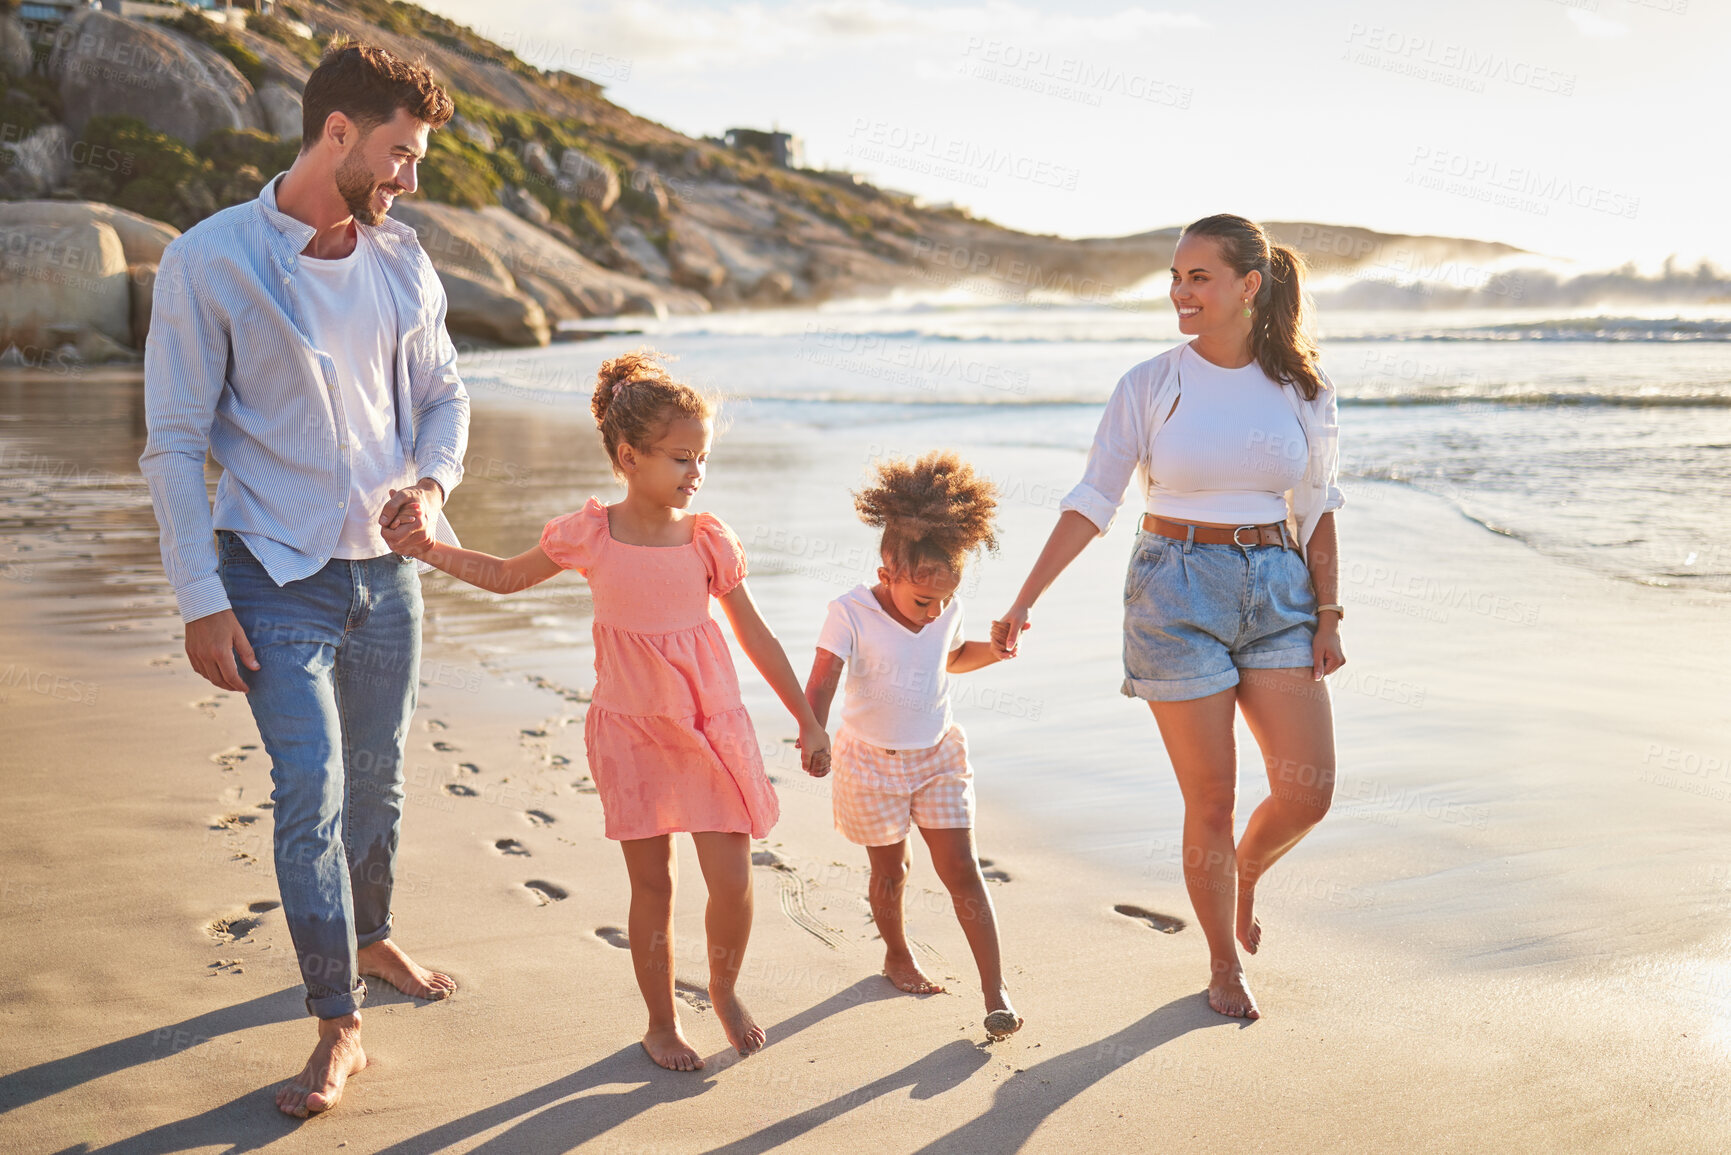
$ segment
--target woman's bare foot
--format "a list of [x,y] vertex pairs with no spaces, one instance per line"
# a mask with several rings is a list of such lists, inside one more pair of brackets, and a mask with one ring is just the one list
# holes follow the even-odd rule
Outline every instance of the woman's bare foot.
[[703,1060],[685,1038],[679,1023],[675,1021],[671,1026],[664,1028],[651,1028],[642,1039],[642,1046],[651,1059],[658,1065],[666,1069],[680,1071],[694,1071],[704,1067]]
[[1247,953],[1254,955],[1257,951],[1262,933],[1260,925],[1254,914],[1254,888],[1245,884],[1240,877],[1236,911],[1236,937]]
[[276,1104],[283,1113],[300,1118],[330,1110],[340,1100],[347,1078],[365,1068],[367,1061],[360,1039],[360,1017],[357,1013],[340,1018],[319,1020],[319,1041],[302,1072],[292,1081],[279,1089],[276,1096]]
[[729,1041],[741,1056],[753,1054],[764,1046],[766,1039],[765,1033],[755,1022],[749,1012],[731,990],[719,990],[713,983],[710,988],[710,999]]
[[1211,1008],[1224,1015],[1254,1020],[1260,1018],[1260,1012],[1246,982],[1242,969],[1235,962],[1230,964],[1215,963],[1215,976],[1208,989],[1208,1001]]
[[930,979],[909,954],[886,954],[883,975],[902,992],[917,994],[929,994],[944,993],[945,988]]
[[409,997],[438,1001],[448,997],[456,990],[456,982],[445,974],[428,970],[417,964],[390,940],[386,939],[360,948],[357,957],[360,973],[366,977],[377,977]]

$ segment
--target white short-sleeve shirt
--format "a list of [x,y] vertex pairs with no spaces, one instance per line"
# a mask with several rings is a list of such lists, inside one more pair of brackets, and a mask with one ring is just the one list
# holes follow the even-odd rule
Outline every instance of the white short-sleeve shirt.
[[953,599],[940,616],[915,633],[885,611],[870,588],[862,584],[829,604],[827,617],[817,645],[845,661],[847,672],[842,722],[857,738],[868,744],[894,750],[926,749],[937,745],[952,725],[947,664],[950,654],[963,645],[961,601]]

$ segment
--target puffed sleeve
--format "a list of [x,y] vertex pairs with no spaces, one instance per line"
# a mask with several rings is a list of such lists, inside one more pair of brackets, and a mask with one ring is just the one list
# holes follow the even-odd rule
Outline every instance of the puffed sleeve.
[[709,588],[711,595],[720,598],[729,593],[747,577],[747,565],[744,549],[738,538],[719,518],[706,514],[700,516],[694,537],[709,577]]
[[575,570],[587,577],[609,533],[606,508],[598,499],[592,498],[579,510],[550,520],[545,526],[540,542],[541,549],[552,560],[563,568]]

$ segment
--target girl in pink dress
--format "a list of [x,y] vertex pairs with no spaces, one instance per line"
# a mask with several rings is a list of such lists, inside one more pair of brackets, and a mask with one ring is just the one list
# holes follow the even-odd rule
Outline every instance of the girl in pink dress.
[[799,723],[803,768],[817,777],[828,771],[829,744],[778,641],[763,621],[744,583],[747,564],[740,541],[717,517],[687,511],[703,481],[713,435],[714,402],[669,376],[654,353],[644,350],[603,363],[591,404],[606,450],[628,494],[611,507],[597,500],[547,523],[538,546],[507,560],[434,542],[414,520],[388,537],[392,547],[484,589],[513,593],[572,568],[588,579],[593,598],[597,681],[584,728],[590,769],[603,807],[606,836],[621,843],[632,885],[629,937],[634,969],[650,1015],[643,1046],[655,1063],[673,1070],[696,1070],[704,1063],[682,1033],[674,999],[672,904],[675,875],[672,833],[691,832],[710,897],[706,913],[711,1000],[730,1042],[742,1056],[760,1049],[766,1038],[734,993],[753,918],[749,839],[765,837],[780,813],[724,638],[710,614],[709,597],[717,597],[741,646]]

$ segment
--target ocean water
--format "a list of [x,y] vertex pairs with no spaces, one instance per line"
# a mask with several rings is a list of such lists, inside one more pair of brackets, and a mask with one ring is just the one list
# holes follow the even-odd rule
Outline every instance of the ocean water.
[[[1731,592],[1731,417],[1731,306],[1661,306],[1622,311],[1468,310],[1323,312],[1318,325],[1324,367],[1340,391],[1343,479],[1394,482],[1442,496],[1487,531],[1519,538],[1539,551],[1612,577],[1645,584]],[[598,324],[595,338],[528,352],[485,352],[466,357],[463,368],[478,397],[541,403],[581,416],[599,358],[644,343],[676,355],[681,376],[725,394],[735,421],[783,424],[815,431],[900,422],[908,449],[934,444],[941,428],[961,443],[1037,447],[1071,455],[1078,475],[1102,404],[1123,371],[1182,340],[1168,306],[1000,305],[894,299],[821,308]]]

